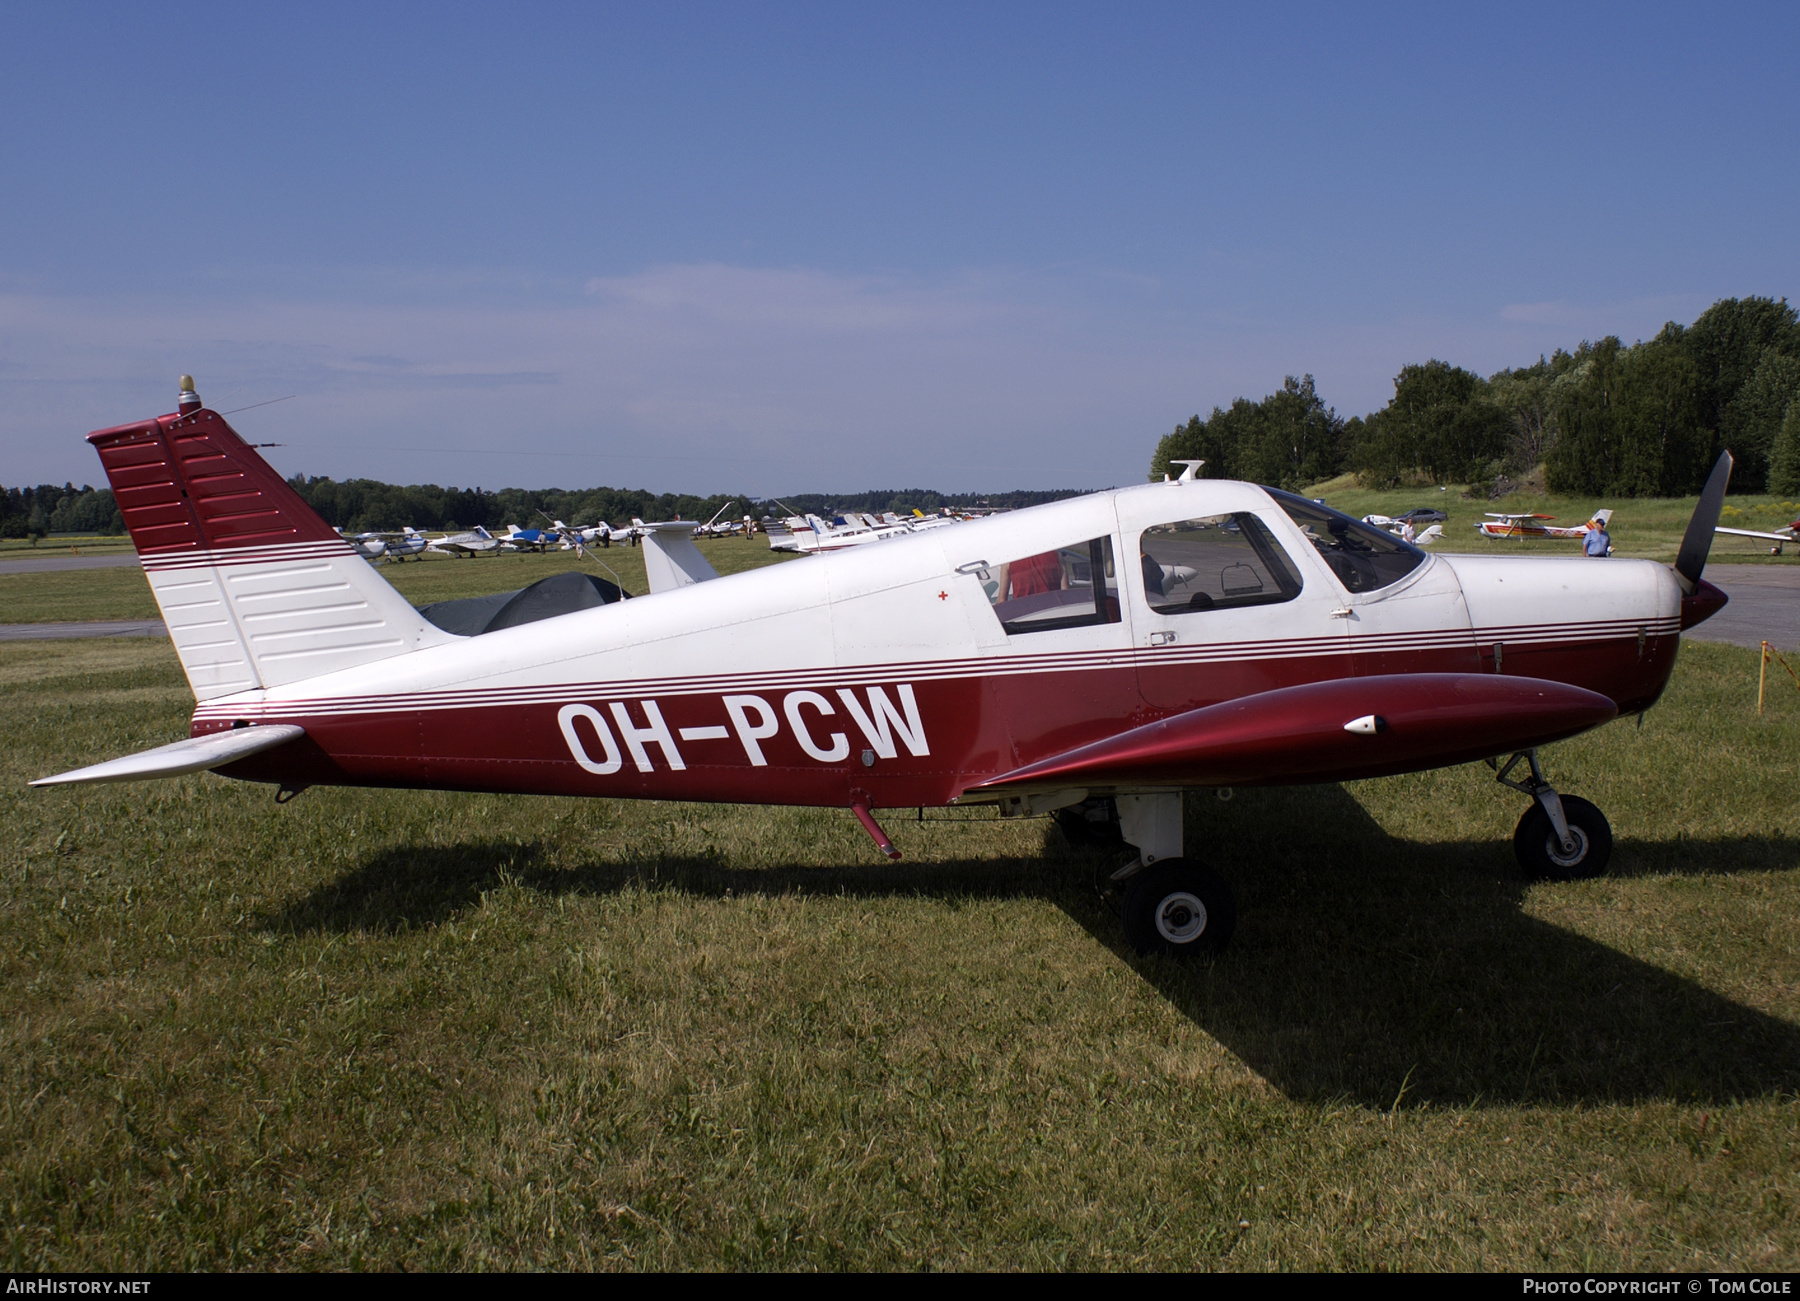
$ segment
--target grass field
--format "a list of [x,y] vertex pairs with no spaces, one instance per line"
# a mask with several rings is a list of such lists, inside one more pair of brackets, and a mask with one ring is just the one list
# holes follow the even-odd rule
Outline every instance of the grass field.
[[[593,551],[586,561],[569,552],[510,554],[462,560],[435,557],[380,565],[381,573],[415,604],[511,590],[566,569],[582,569],[603,577],[623,577],[627,590],[640,594],[648,591],[641,549],[620,546]],[[0,623],[31,623],[92,620],[154,619],[160,615],[141,569],[125,568],[68,570],[21,574],[0,574]],[[709,540],[696,544],[722,574],[793,558],[792,553],[773,553],[762,538],[751,540]]]
[[59,534],[40,538],[34,547],[29,539],[0,539],[0,559],[10,559],[77,554],[122,554],[134,551],[131,540],[125,535],[92,535]]
[[[1788,688],[1755,716],[1755,652],[1689,644],[1662,707],[1550,751],[1551,776],[1607,809],[1620,840],[1610,879],[1528,887],[1515,877],[1508,841],[1521,801],[1479,767],[1339,786],[1192,798],[1188,831],[1237,889],[1243,919],[1232,951],[1192,970],[1131,957],[1088,881],[1117,860],[1067,851],[1043,821],[888,821],[908,859],[882,863],[848,813],[316,789],[280,808],[267,792],[206,775],[142,785],[28,791],[28,778],[184,736],[191,702],[166,642],[0,645],[4,842],[0,847],[0,1245],[14,1270],[375,1267],[994,1267],[1694,1269],[1800,1268],[1800,693]],[[438,562],[445,572],[534,562]],[[450,581],[408,565],[401,585]]]

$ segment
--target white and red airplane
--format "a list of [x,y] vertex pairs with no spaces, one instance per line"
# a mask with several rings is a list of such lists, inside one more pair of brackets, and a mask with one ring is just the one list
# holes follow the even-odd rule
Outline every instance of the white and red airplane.
[[874,817],[879,809],[990,802],[1011,816],[1056,812],[1073,828],[1113,826],[1138,856],[1114,874],[1129,939],[1141,952],[1215,952],[1231,934],[1236,908],[1220,876],[1183,853],[1183,789],[1335,782],[1489,759],[1502,782],[1532,796],[1513,843],[1528,872],[1565,878],[1603,870],[1612,835],[1601,811],[1545,782],[1535,749],[1653,705],[1670,679],[1682,630],[1718,610],[1726,597],[1700,577],[1730,471],[1729,455],[1716,465],[1675,564],[1433,555],[1304,498],[1244,483],[1191,478],[1103,492],[726,577],[713,576],[683,523],[648,533],[652,593],[623,601],[616,587],[570,573],[506,596],[504,618],[478,611],[462,636],[427,620],[188,388],[177,412],[91,434],[197,700],[188,740],[44,779],[34,785],[127,780],[202,771],[274,785],[283,799],[313,784],[827,806],[850,809],[885,853],[898,856]]
[[1546,522],[1556,517],[1537,513],[1489,513],[1484,521],[1476,524],[1477,529],[1490,538],[1583,539],[1592,531],[1605,529],[1613,514],[1611,508],[1598,510],[1586,523],[1575,526],[1553,526]]

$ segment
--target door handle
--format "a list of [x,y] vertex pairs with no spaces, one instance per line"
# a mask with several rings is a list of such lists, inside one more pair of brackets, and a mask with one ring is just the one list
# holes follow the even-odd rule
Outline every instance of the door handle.
[[1160,646],[1174,644],[1177,640],[1177,634],[1173,631],[1155,631],[1150,634],[1148,643],[1152,646]]
[[1350,607],[1346,606],[1332,610],[1330,618],[1348,619],[1354,617],[1354,610]]

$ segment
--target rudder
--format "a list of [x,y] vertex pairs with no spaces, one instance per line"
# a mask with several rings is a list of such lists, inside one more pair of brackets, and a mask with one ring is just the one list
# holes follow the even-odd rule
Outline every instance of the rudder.
[[216,413],[203,408],[194,394],[184,391],[181,412],[90,434],[190,684],[200,702],[257,688],[274,687],[455,640],[432,626],[335,531]]

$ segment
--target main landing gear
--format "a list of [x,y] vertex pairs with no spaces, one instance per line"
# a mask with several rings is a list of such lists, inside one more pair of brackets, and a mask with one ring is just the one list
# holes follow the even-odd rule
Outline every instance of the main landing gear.
[[1236,904],[1228,884],[1207,866],[1183,857],[1182,797],[1179,792],[1119,796],[1116,800],[1118,839],[1139,851],[1139,859],[1111,874],[1109,885],[1123,891],[1122,917],[1126,939],[1139,954],[1183,958],[1211,956],[1227,945],[1236,926]]
[[[1515,754],[1502,765],[1498,760],[1489,760],[1499,783],[1531,796],[1533,801],[1519,821],[1514,834],[1514,853],[1528,878],[1561,881],[1589,878],[1602,874],[1609,863],[1613,842],[1610,826],[1599,808],[1582,798],[1558,794],[1544,778],[1535,750]],[[1522,760],[1528,764],[1529,775],[1521,781],[1509,776]]]

